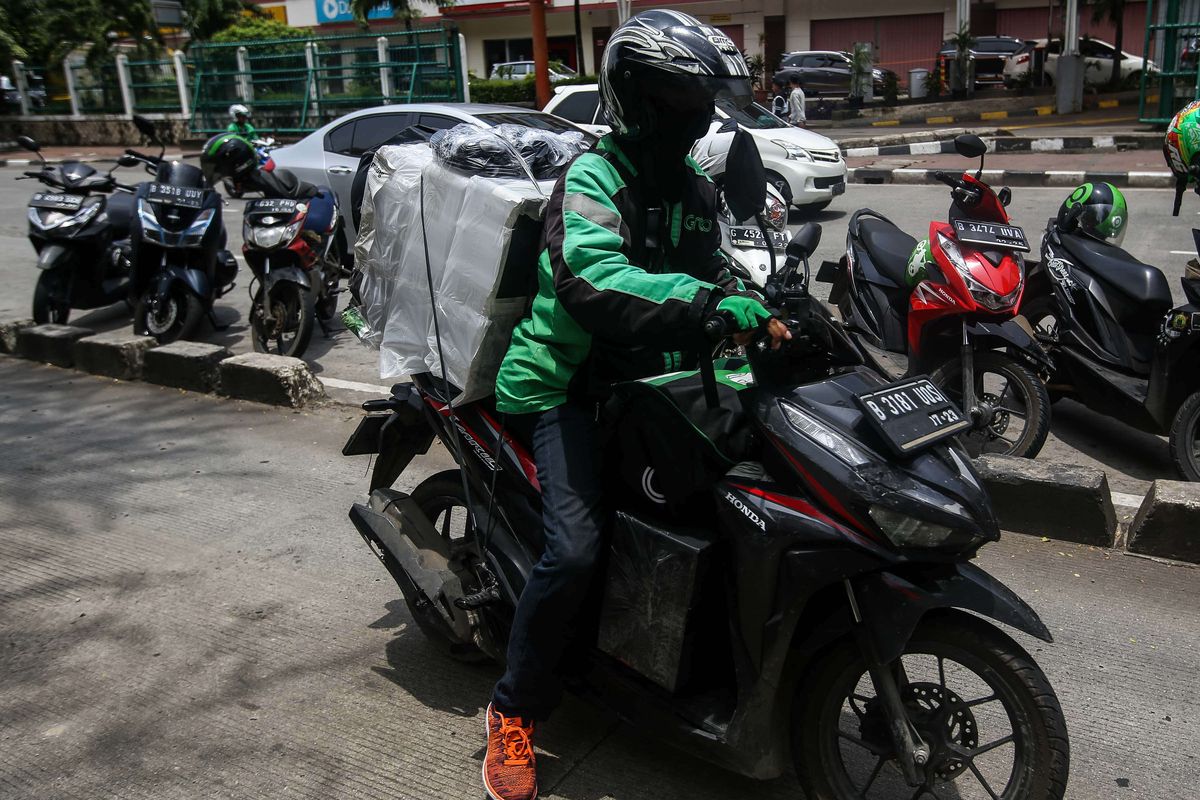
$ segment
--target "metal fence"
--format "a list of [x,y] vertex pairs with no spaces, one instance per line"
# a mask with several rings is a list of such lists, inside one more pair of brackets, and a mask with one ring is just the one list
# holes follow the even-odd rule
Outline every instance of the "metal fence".
[[1139,122],[1165,126],[1175,113],[1188,102],[1200,98],[1200,59],[1197,55],[1197,47],[1200,43],[1200,4],[1193,0],[1165,0],[1148,0],[1145,36],[1145,58],[1156,57],[1161,71],[1155,74],[1143,69],[1140,77]]
[[27,101],[18,113],[53,113],[81,115],[147,113],[188,114],[193,132],[207,134],[226,129],[229,107],[236,102],[252,106],[256,128],[281,133],[306,133],[351,110],[389,103],[464,101],[466,95],[461,38],[455,25],[375,34],[352,34],[276,40],[193,45],[185,55],[177,54],[171,59],[133,61],[119,54],[112,63],[96,65],[64,62],[60,85],[53,94],[37,85],[47,83],[17,61],[12,65],[19,84],[30,78],[23,94]]

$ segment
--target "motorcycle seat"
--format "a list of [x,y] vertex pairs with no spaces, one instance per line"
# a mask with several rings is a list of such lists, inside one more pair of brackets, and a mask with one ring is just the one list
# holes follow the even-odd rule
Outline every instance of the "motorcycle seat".
[[1080,265],[1140,305],[1147,314],[1158,315],[1165,314],[1173,305],[1169,285],[1162,271],[1151,265],[1144,264],[1120,248],[1088,237],[1075,234],[1063,234],[1061,238],[1067,250]]
[[134,194],[115,192],[107,198],[105,208],[112,231],[114,239],[123,239],[129,236],[136,202]]
[[915,239],[893,225],[883,220],[872,218],[864,218],[859,221],[860,235],[873,263],[882,275],[902,287],[907,286],[906,271],[907,263],[917,243]]
[[258,182],[261,186],[265,196],[284,199],[303,200],[310,199],[317,196],[320,192],[320,188],[315,185],[299,179],[295,174],[287,170],[277,168],[273,170],[258,170]]

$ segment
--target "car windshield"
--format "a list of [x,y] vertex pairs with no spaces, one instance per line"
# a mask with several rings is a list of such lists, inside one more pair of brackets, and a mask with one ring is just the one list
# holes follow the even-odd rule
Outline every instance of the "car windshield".
[[785,128],[790,127],[761,105],[753,102],[739,108],[733,101],[726,99],[716,101],[717,107],[741,126],[750,129],[770,129]]
[[536,112],[511,111],[475,115],[478,120],[492,127],[502,124],[515,124],[556,133],[575,132],[585,132],[569,122],[553,115]]
[[570,67],[564,64],[555,64],[550,66],[550,71],[569,76],[575,76],[576,72]]

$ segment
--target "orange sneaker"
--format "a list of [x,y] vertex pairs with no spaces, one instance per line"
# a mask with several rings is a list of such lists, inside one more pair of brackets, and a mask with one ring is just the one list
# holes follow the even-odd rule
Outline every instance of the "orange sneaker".
[[486,714],[487,749],[482,770],[484,786],[491,800],[534,800],[537,795],[535,756],[532,743],[534,724],[519,717],[506,717],[498,712],[489,704]]

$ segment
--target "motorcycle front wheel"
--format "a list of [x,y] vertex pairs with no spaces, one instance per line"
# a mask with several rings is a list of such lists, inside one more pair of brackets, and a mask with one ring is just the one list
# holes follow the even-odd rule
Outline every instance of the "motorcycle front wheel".
[[70,306],[67,298],[68,288],[68,279],[57,270],[47,270],[40,274],[35,287],[32,308],[32,314],[35,324],[66,324],[70,314]]
[[255,292],[251,310],[254,351],[301,358],[312,338],[315,312],[315,300],[311,291],[292,281],[280,281],[273,286],[267,299],[270,304],[271,320],[266,321],[262,288]]
[[928,615],[917,627],[894,669],[908,718],[931,751],[918,788],[907,784],[897,761],[885,714],[858,648],[848,643],[836,647],[797,688],[793,717],[793,757],[800,782],[809,800],[871,800],[954,797],[966,800],[1062,800],[1069,775],[1069,746],[1065,720],[1059,702],[1045,675],[1018,643],[990,624],[964,612],[949,611]]
[[1169,435],[1169,446],[1171,455],[1177,469],[1185,481],[1200,481],[1200,391],[1196,391],[1184,402],[1176,414]]
[[[960,440],[972,458],[986,453],[1034,458],[1040,451],[1050,430],[1050,398],[1046,385],[1031,370],[1004,353],[993,351],[976,351],[973,357],[976,400],[982,414],[965,433],[960,435]],[[961,409],[963,404],[962,361],[955,359],[937,368],[930,377]],[[972,409],[962,408],[969,415]]]
[[135,308],[135,332],[142,335],[149,335],[155,338],[159,344],[166,344],[190,337],[204,313],[203,305],[199,297],[179,283],[174,283],[165,297],[155,302],[155,298],[148,292],[142,295]]

